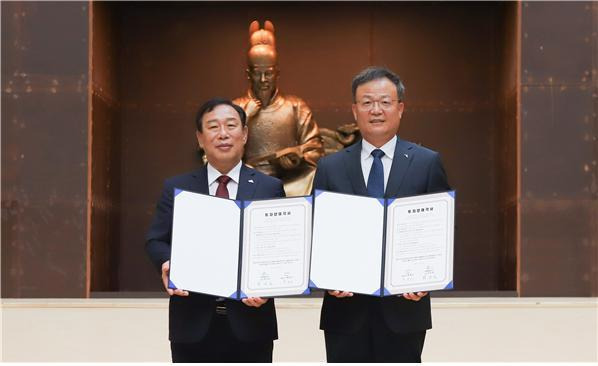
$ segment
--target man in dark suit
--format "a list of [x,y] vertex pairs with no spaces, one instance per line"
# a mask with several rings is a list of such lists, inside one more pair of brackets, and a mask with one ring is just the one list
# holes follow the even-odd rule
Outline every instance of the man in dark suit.
[[[404,87],[399,77],[387,68],[371,67],[364,70],[353,79],[352,86],[353,102],[352,111],[363,138],[357,143],[319,161],[314,181],[314,189],[376,197],[399,197],[450,190],[445,172],[438,153],[404,140],[398,139],[397,134],[404,107]],[[426,292],[408,293],[398,296],[380,298],[341,291],[329,291],[325,294],[321,315],[320,327],[325,333],[327,360],[331,362],[420,362],[426,331],[431,328],[430,300]]]
[[173,194],[175,188],[227,198],[246,200],[264,198],[281,197],[285,195],[281,181],[258,172],[243,165],[241,161],[247,137],[246,115],[242,108],[225,99],[212,99],[201,106],[196,117],[196,136],[200,146],[204,149],[208,163],[197,171],[167,179],[157,207],[155,217],[146,237],[146,250],[155,267],[161,272],[164,287],[170,296],[169,311],[169,334],[173,362],[272,362],[273,340],[278,338],[274,299],[248,298],[241,302],[168,288],[168,281],[173,213]]

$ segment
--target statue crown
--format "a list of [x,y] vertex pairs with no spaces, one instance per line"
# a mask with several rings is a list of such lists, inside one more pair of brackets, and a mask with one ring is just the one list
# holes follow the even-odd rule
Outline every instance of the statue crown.
[[270,47],[275,48],[274,26],[269,20],[265,20],[264,29],[260,29],[259,21],[255,20],[249,25],[249,38],[250,48],[259,45],[265,45]]

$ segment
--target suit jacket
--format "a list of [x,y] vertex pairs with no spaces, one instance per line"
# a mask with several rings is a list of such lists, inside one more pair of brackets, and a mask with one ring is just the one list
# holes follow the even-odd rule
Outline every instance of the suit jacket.
[[[426,296],[417,302],[394,296],[380,298],[356,294],[349,298],[337,298],[325,293],[321,315],[320,328],[327,331],[348,334],[358,331],[369,319],[369,311],[381,312],[388,328],[397,333],[406,333],[431,329],[430,295]],[[418,145],[398,138],[384,197],[391,198],[450,190],[445,172],[438,153]],[[367,196],[366,183],[363,176],[361,165],[361,155],[362,143],[360,141],[319,161],[314,181],[314,189]]]
[[[161,273],[161,267],[164,262],[170,259],[174,187],[198,193],[209,194],[206,165],[201,170],[166,179],[161,197],[158,202],[155,216],[146,237],[146,251],[157,270]],[[171,296],[169,306],[169,339],[174,342],[199,342],[206,335],[214,309],[216,297],[195,293],[190,293],[189,297]],[[233,332],[241,341],[264,341],[277,339],[277,328],[274,299],[271,299],[259,308],[246,306],[241,301],[226,300],[227,312]],[[240,172],[237,198],[242,200],[261,199],[285,196],[281,180],[263,174],[243,165]]]

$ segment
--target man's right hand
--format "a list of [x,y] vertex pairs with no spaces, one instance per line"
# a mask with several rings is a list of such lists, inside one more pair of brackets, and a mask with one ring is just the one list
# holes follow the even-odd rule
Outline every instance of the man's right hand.
[[169,270],[170,268],[169,261],[167,261],[162,264],[162,279],[164,287],[168,294],[171,296],[175,295],[180,296],[188,296],[190,292],[179,289],[172,289],[168,287],[169,279]]
[[354,296],[352,292],[333,290],[335,291],[328,291],[328,295],[329,293],[330,295],[338,298],[350,297]]

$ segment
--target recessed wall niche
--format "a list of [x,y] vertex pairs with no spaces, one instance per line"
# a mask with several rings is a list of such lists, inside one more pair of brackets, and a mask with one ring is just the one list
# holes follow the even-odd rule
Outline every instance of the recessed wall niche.
[[385,65],[397,72],[406,84],[406,110],[398,135],[441,152],[451,186],[457,191],[454,282],[456,291],[516,293],[517,161],[517,3],[478,3],[308,2],[304,3],[238,2],[120,3],[92,2],[92,28],[91,251],[91,293],[138,293],[162,291],[159,278],[144,252],[144,238],[165,178],[199,168],[194,135],[194,115],[200,103],[213,96],[233,98],[244,94],[248,86],[244,71],[249,22],[270,19],[275,25],[280,64],[280,92],[300,96],[309,104],[320,127],[333,128],[352,121],[350,83],[353,76],[367,65]]

